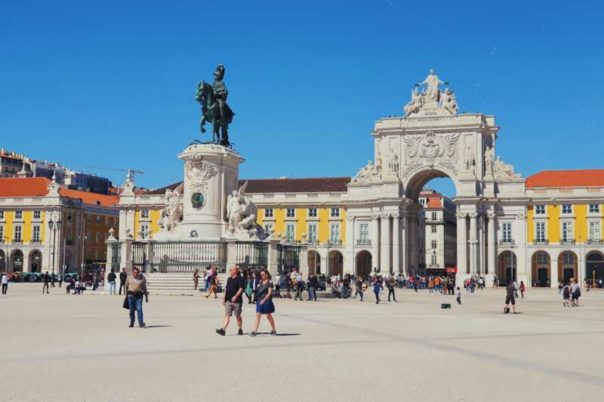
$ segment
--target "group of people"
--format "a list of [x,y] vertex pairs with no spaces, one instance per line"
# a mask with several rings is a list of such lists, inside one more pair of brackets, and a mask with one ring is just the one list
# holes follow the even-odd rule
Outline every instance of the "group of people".
[[568,283],[563,285],[560,291],[563,297],[563,307],[579,307],[579,300],[581,296],[581,288],[577,281],[574,280],[572,277]]

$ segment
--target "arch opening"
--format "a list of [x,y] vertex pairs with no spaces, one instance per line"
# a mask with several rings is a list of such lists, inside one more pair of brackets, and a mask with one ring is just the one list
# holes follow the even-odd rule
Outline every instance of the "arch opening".
[[309,250],[308,253],[308,261],[309,275],[317,275],[321,274],[321,257],[319,253],[315,250]]
[[29,260],[29,272],[41,272],[42,268],[42,253],[38,250],[34,250],[30,253]]
[[542,250],[541,250],[534,253],[531,259],[532,281],[532,287],[551,287],[551,261],[550,257],[548,253]]
[[369,277],[372,271],[372,256],[370,252],[366,250],[363,250],[358,252],[355,259],[356,271],[356,275],[365,278]]
[[337,275],[342,276],[343,272],[343,254],[339,251],[333,250],[328,253],[328,273],[330,276]]
[[570,251],[564,251],[559,255],[558,260],[558,280],[565,284],[570,282],[571,278],[577,280],[577,274],[578,272],[577,267],[578,262],[577,256],[574,252]]
[[498,262],[497,277],[501,285],[506,285],[512,282],[517,280],[517,258],[514,252],[510,251],[505,251],[500,253],[498,257]]
[[12,252],[10,262],[10,270],[13,272],[22,272],[23,270],[23,252],[20,250],[16,250]]
[[598,251],[591,251],[586,255],[585,270],[585,277],[592,286],[600,288],[603,286],[604,276],[604,254]]

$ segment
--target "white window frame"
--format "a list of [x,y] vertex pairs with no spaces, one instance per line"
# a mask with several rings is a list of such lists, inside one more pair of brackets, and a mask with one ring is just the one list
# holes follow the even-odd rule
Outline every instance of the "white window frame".
[[535,205],[535,215],[546,215],[546,206],[543,204],[537,204],[539,205]]
[[570,221],[566,221],[561,223],[561,241],[564,242],[570,242],[574,240],[574,227],[573,222]]
[[340,208],[330,208],[330,217],[335,218],[341,217],[340,216]]
[[[546,233],[546,223],[544,222],[536,222],[535,225],[535,241],[538,242],[545,242],[547,238]],[[541,228],[543,230],[540,230],[540,226]]]
[[144,208],[146,209],[141,209],[141,214],[140,212],[141,219],[149,219],[149,215],[150,215],[149,209],[148,209]]
[[293,242],[295,239],[296,228],[295,227],[295,223],[291,222],[287,222],[285,228],[285,238],[287,242]]
[[503,222],[502,225],[502,238],[503,242],[507,242],[509,243],[513,241],[513,234],[512,223],[510,222]]
[[286,208],[286,217],[289,218],[294,218],[296,216],[295,211],[296,211],[295,208]]
[[431,233],[437,233],[437,225],[430,225],[431,227]]
[[600,212],[600,205],[598,204],[589,204],[588,208],[588,212],[591,214],[599,214]]
[[313,222],[308,224],[308,242],[312,243],[316,243],[318,239],[318,226],[316,222]]
[[33,213],[33,219],[36,220],[40,220],[41,218],[41,211],[39,210],[34,210]]
[[438,244],[437,240],[431,240],[431,249],[436,250],[437,248],[437,244]]
[[23,211],[21,210],[16,210],[15,213],[15,220],[22,220],[23,218]]
[[361,222],[360,224],[359,222],[359,241],[363,243],[366,243],[369,239],[369,223],[365,222]]
[[41,229],[40,225],[33,225],[32,228],[32,241],[35,242],[40,242],[41,240]]
[[330,242],[334,243],[338,243],[340,240],[340,224],[338,223],[331,223],[330,226],[330,231],[329,236]]
[[19,225],[14,225],[13,236],[13,241],[16,242],[21,242],[23,241],[22,234],[22,225],[18,224]]
[[564,215],[572,215],[573,211],[573,205],[571,204],[562,204],[561,209],[561,213]]
[[149,236],[149,225],[147,224],[141,224],[140,231],[140,235],[141,239],[147,239]]
[[274,209],[272,208],[264,208],[265,219],[266,218],[273,218],[274,216]]
[[308,216],[311,217],[318,217],[318,213],[317,208],[308,208]]
[[[588,232],[589,240],[592,241],[600,241],[602,240],[601,233],[601,222],[599,221],[592,220],[588,222]],[[594,227],[598,229],[594,230]]]

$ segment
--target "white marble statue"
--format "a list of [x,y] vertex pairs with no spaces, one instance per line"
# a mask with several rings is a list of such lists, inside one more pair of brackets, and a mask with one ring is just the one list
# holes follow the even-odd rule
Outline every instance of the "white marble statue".
[[441,104],[443,108],[444,108],[452,114],[456,116],[458,112],[457,108],[458,109],[455,95],[451,89],[447,88],[442,92],[441,97]]
[[429,100],[436,102],[440,101],[439,100],[440,96],[439,84],[444,84],[435,73],[433,69],[430,69],[429,73],[425,80],[417,85],[426,85],[425,89],[422,94]]
[[374,165],[370,159],[366,165],[358,171],[356,175],[353,179],[353,182],[358,183],[368,183],[374,181],[380,180],[381,178],[380,170],[377,165]]
[[473,169],[475,165],[475,157],[474,152],[471,146],[466,147],[465,158],[465,166],[466,170],[473,170]]
[[172,232],[180,222],[183,216],[182,201],[182,197],[181,193],[183,189],[183,185],[182,184],[173,190],[167,189],[164,196],[164,208],[161,215],[160,226],[161,230],[164,231]]
[[260,237],[261,233],[261,228],[256,224],[257,212],[257,206],[251,201],[245,198],[245,192],[248,182],[246,182],[236,191],[234,190],[232,194],[227,197],[227,212],[228,232],[232,235],[238,233],[245,232],[252,237]]
[[411,93],[411,100],[408,104],[404,106],[404,112],[406,118],[410,115],[419,111],[423,105],[423,100],[422,96],[416,86]]
[[502,159],[498,156],[494,163],[493,169],[495,177],[500,179],[509,178],[520,178],[521,176],[514,171],[514,167],[510,164],[505,163]]
[[485,175],[493,175],[494,159],[494,155],[493,148],[491,147],[487,147],[484,153],[485,167]]

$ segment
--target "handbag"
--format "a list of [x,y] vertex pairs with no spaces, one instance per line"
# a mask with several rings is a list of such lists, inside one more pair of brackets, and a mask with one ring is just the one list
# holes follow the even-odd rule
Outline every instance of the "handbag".
[[129,310],[130,308],[129,304],[128,295],[126,295],[123,302],[123,308]]

